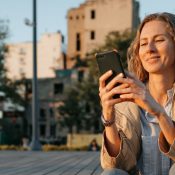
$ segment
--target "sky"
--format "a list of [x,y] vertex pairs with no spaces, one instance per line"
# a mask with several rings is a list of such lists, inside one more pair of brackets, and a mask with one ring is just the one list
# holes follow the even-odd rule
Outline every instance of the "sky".
[[[66,34],[67,36],[67,25],[66,18],[67,10],[74,7],[77,7],[86,0],[37,0],[37,20],[38,40],[42,34],[46,32],[50,33],[60,31],[65,37],[67,39]],[[25,25],[24,20],[27,18],[32,21],[32,4],[33,0],[0,0],[0,19],[7,20],[9,21],[10,34],[7,40],[8,43],[15,43],[19,42],[32,41],[32,27]],[[140,16],[142,20],[146,14],[156,12],[161,12],[165,11],[168,12],[175,13],[175,1],[171,0],[138,0],[140,3]]]

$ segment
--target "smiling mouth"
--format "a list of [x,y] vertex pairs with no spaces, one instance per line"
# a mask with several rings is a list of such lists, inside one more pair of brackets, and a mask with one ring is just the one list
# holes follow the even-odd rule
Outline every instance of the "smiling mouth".
[[154,60],[160,58],[160,56],[154,56],[147,58],[146,61]]

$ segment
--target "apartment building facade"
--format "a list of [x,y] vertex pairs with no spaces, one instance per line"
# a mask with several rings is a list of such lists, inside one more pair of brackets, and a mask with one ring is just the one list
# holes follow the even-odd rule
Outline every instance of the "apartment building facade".
[[77,8],[73,8],[68,11],[67,16],[68,40],[67,57],[68,55],[68,67],[72,67],[74,63],[73,58],[78,57],[82,58],[82,59],[86,57],[87,53],[100,46],[104,44],[105,38],[109,32],[115,31],[119,31],[130,30],[136,29],[139,23],[139,3],[134,0],[87,0]]
[[[64,67],[64,57],[63,48],[64,44],[63,39],[61,32],[56,32],[58,33],[46,33],[42,35],[40,39],[37,43],[37,64],[38,70],[37,72],[38,78],[51,78],[55,77],[55,70],[58,69],[63,69]],[[21,42],[23,43],[8,44],[8,54],[6,55],[5,62],[5,66],[8,70],[7,75],[10,79],[14,80],[18,80],[22,78],[28,78],[28,79],[32,78],[33,74],[33,49],[32,42]]]
[[[63,100],[67,97],[66,94],[67,91],[72,85],[73,84],[78,81],[78,73],[76,70],[70,69],[69,70],[65,69],[63,70],[57,70],[56,73],[56,77],[54,78],[42,78],[38,80],[38,95],[39,119],[38,125],[39,135],[39,139],[43,145],[43,143],[55,143],[60,144],[60,139],[65,138],[66,138],[68,132],[68,128],[61,125],[60,122],[63,116],[60,115],[58,111],[58,107],[63,104]],[[26,127],[27,133],[27,134],[31,140],[32,132],[32,99],[31,101],[32,95],[32,89],[31,80],[28,80],[27,91],[27,98],[28,104],[26,109],[27,129]]]

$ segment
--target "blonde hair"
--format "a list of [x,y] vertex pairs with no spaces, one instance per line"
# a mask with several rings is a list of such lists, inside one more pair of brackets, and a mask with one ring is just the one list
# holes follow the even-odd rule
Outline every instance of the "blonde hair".
[[140,80],[144,82],[148,80],[149,78],[148,73],[143,67],[139,57],[139,53],[140,37],[141,32],[145,24],[151,21],[156,20],[162,21],[166,23],[167,24],[166,28],[167,27],[169,33],[172,37],[175,42],[175,15],[170,13],[165,12],[163,13],[157,13],[151,14],[145,17],[141,24],[140,25],[137,31],[136,37],[135,38],[128,49],[127,55],[128,61],[128,70],[134,73]]

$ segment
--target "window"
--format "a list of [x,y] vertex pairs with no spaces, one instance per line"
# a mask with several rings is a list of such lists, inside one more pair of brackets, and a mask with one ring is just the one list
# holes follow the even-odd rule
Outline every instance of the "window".
[[45,120],[46,116],[46,110],[42,108],[40,108],[40,120]]
[[77,21],[79,18],[78,14],[76,17]]
[[95,10],[91,10],[91,19],[95,19],[95,15],[96,16]]
[[53,108],[49,108],[50,117],[53,118],[54,117],[54,113]]
[[58,83],[54,84],[54,93],[55,95],[62,94],[63,93],[64,85],[63,83]]
[[44,125],[40,125],[40,136],[44,137],[46,133],[46,126]]
[[57,136],[56,135],[56,125],[51,125],[50,128],[50,135],[53,137]]
[[81,46],[80,33],[77,33],[76,36],[76,50],[79,51],[81,50]]
[[74,18],[71,16],[68,18],[71,20]]
[[91,31],[90,36],[91,40],[94,40],[95,38],[95,31]]

